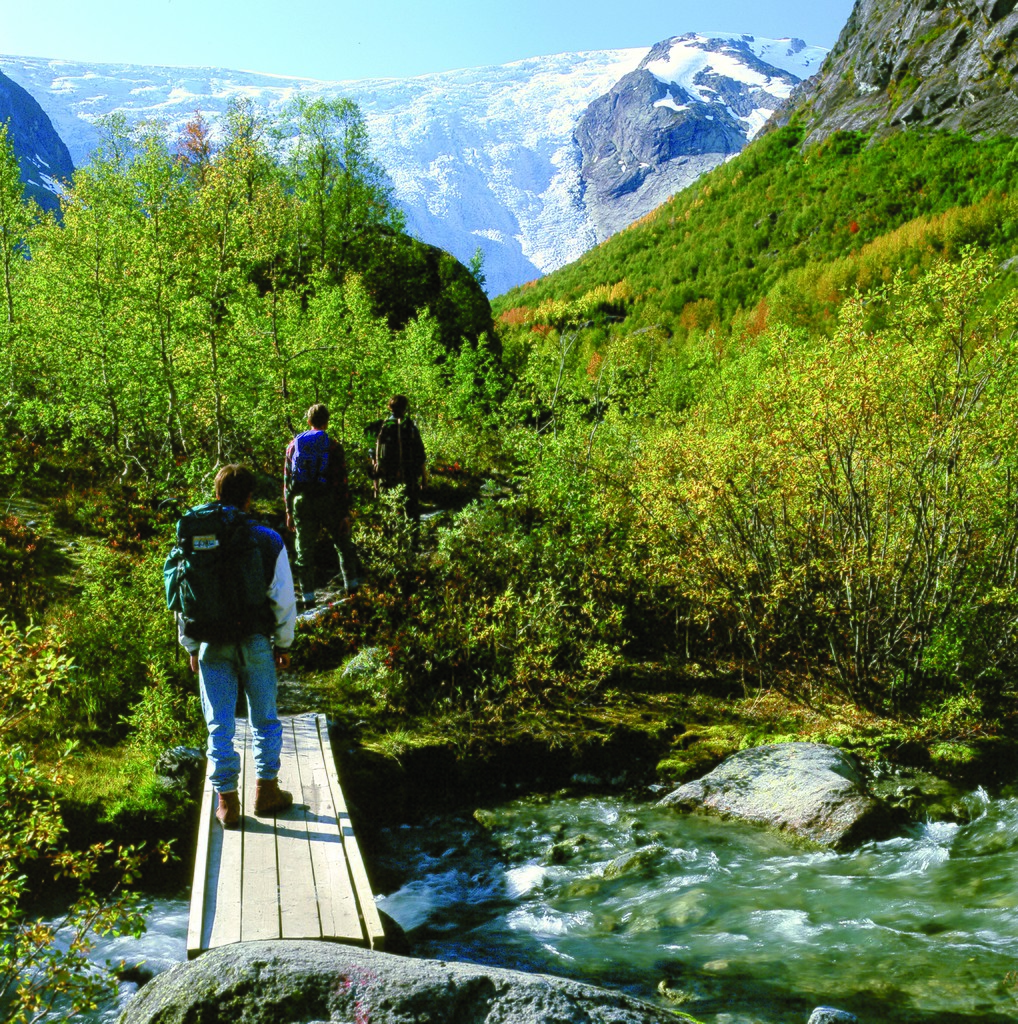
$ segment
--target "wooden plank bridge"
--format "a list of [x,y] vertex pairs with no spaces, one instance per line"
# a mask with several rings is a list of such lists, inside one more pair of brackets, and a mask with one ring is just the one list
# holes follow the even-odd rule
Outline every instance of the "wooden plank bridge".
[[385,940],[362,858],[352,828],[331,751],[324,715],[308,714],[283,718],[280,783],[294,794],[294,807],[275,818],[254,817],[255,772],[250,732],[246,719],[237,719],[236,743],[243,751],[239,788],[243,817],[238,830],[223,830],[214,816],[216,802],[210,781],[204,790],[190,909],[187,946],[189,959],[215,946],[257,939],[322,939],[381,949]]

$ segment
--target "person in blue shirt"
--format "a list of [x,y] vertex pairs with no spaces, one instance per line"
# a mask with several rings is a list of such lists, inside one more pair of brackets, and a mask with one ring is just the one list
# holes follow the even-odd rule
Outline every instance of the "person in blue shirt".
[[294,438],[287,448],[284,466],[284,494],[287,528],[295,533],[296,572],[300,586],[299,601],[302,611],[315,607],[315,547],[323,529],[334,544],[346,593],[354,593],[360,584],[360,563],[350,535],[350,499],[345,454],[342,444],[328,434],[329,410],[323,403],[310,406],[306,414],[308,429]]

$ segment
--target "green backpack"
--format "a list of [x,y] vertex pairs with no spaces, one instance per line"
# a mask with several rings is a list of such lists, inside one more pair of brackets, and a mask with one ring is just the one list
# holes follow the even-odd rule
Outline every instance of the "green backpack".
[[238,509],[213,502],[188,510],[176,525],[176,541],[164,564],[164,582],[167,607],[182,616],[184,636],[199,642],[232,643],[264,630],[267,611],[267,581],[261,552],[247,516]]

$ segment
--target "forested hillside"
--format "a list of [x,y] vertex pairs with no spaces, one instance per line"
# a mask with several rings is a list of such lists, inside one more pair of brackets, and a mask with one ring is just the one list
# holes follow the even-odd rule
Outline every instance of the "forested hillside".
[[860,133],[837,133],[821,144],[802,149],[803,129],[793,124],[764,136],[747,151],[561,271],[502,296],[496,304],[504,322],[553,320],[594,288],[613,288],[613,313],[631,327],[654,326],[683,338],[690,329],[718,326],[727,330],[749,319],[759,327],[770,316],[805,324],[821,324],[854,289],[888,280],[895,270],[921,268],[938,255],[954,256],[969,241],[1010,256],[1018,240],[1018,224],[1010,194],[1018,180],[1018,144],[1008,136],[977,142],[963,135],[940,132],[897,133],[875,143]]

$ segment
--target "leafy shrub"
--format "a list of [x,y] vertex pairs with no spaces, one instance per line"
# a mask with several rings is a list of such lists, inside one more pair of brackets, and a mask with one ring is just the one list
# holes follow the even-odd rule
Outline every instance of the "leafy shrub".
[[[110,972],[98,971],[88,957],[96,934],[140,934],[144,927],[140,897],[126,888],[136,876],[143,858],[141,850],[101,843],[83,851],[67,848],[55,787],[69,769],[70,750],[49,766],[39,765],[30,750],[19,741],[20,732],[33,717],[46,715],[48,702],[66,685],[71,667],[50,634],[35,629],[20,633],[8,622],[0,621],[0,913],[4,940],[0,948],[0,1006],[5,1024],[29,1024],[56,1006],[69,1015],[94,1009],[100,999],[115,996],[118,981]],[[71,884],[67,910],[57,923],[33,917],[27,904],[33,877]],[[111,888],[104,893],[93,891],[101,869],[111,878]],[[54,943],[58,931],[71,940],[65,948]]]
[[136,489],[120,486],[102,490],[70,491],[53,504],[54,525],[81,535],[100,538],[108,541],[111,547],[138,550],[160,531],[159,515],[150,502],[141,497]]
[[0,606],[4,613],[22,622],[41,607],[46,593],[46,587],[41,575],[44,558],[41,548],[42,538],[14,515],[0,516]]
[[1018,591],[1014,480],[1018,473],[1012,441],[1018,429],[1018,303],[1012,300],[987,308],[986,295],[994,286],[994,262],[971,253],[958,265],[943,263],[913,284],[902,280],[884,297],[885,324],[870,330],[871,304],[847,303],[829,346],[806,334],[770,333],[723,364],[684,428],[660,436],[642,499],[660,578],[672,580],[701,626],[747,658],[762,678],[775,678],[780,666],[832,678],[853,700],[876,707],[915,708],[940,688],[974,687],[991,695],[1018,667]]
[[100,547],[86,549],[80,576],[80,593],[74,600],[53,610],[50,619],[60,632],[75,666],[57,700],[63,718],[73,733],[115,737],[124,732],[124,716],[147,689],[165,678],[177,678],[182,688],[192,684],[182,650],[176,642],[175,624],[163,601],[161,572],[163,551],[152,549],[142,558],[120,551]]

